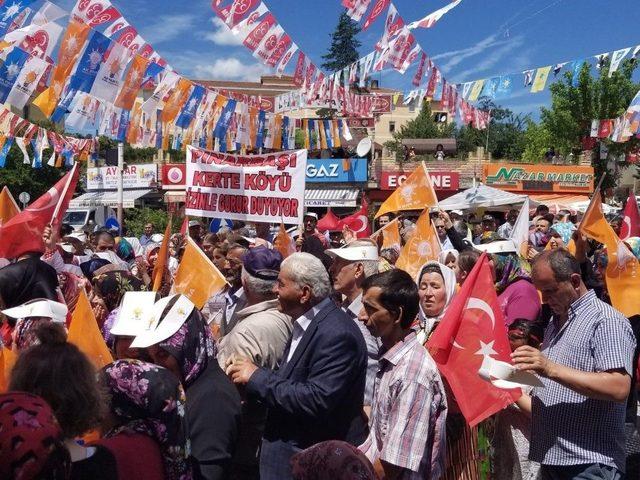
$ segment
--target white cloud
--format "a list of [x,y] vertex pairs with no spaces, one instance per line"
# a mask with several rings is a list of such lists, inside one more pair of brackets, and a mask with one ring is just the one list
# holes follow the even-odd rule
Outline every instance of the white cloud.
[[258,81],[261,75],[273,73],[272,69],[260,63],[244,63],[236,58],[218,58],[212,64],[206,65],[198,64],[193,69],[193,74],[195,78],[200,79],[214,80],[218,79],[223,80],[254,81]]
[[[456,78],[465,81],[480,74],[480,73],[485,72],[493,67],[506,57],[514,50],[520,48],[524,43],[524,38],[520,36],[520,37],[513,38],[511,42],[496,49],[492,52],[484,57],[479,63],[459,73],[455,74]],[[507,72],[511,72],[513,70],[508,68]]]
[[204,36],[205,39],[209,40],[218,45],[231,46],[235,46],[242,45],[242,41],[239,35],[234,35],[225,23],[219,17],[212,17],[212,22],[214,30],[211,32],[207,32]]
[[462,49],[447,52],[434,56],[433,60],[445,59],[449,58],[451,59],[442,66],[441,69],[445,74],[466,59],[480,54],[490,48],[510,43],[511,39],[501,40],[499,34],[492,34],[470,47]]
[[155,21],[140,29],[141,33],[145,40],[154,46],[158,44],[179,38],[186,32],[192,31],[195,27],[198,16],[193,14],[173,14],[171,15],[163,15],[156,17]]

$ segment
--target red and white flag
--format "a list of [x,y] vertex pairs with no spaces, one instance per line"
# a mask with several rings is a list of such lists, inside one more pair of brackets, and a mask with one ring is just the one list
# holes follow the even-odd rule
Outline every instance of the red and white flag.
[[284,29],[278,24],[275,24],[270,30],[260,43],[252,55],[266,63],[274,52],[278,44],[280,37],[285,35]]
[[50,189],[25,209],[0,227],[0,258],[12,259],[32,251],[43,252],[42,234],[47,224],[51,224],[54,230],[59,228],[70,201],[76,188],[79,176],[79,170],[77,162],[70,171]]
[[620,231],[620,239],[624,241],[631,237],[640,237],[640,214],[637,200],[633,191],[631,191],[624,210],[623,220]]
[[352,19],[358,23],[366,12],[371,0],[348,0],[343,2],[343,6],[347,7],[347,15]]
[[293,79],[294,83],[297,87],[301,87],[305,80],[305,71],[307,60],[305,55],[301,50],[298,54],[298,58],[294,72],[294,77]]
[[276,24],[277,22],[273,14],[269,12],[264,17],[248,34],[243,40],[243,44],[250,50],[254,52],[269,32]]
[[233,4],[231,5],[229,10],[226,14],[225,23],[229,28],[233,28],[249,15],[249,13],[255,9],[259,3],[259,0],[234,0]]
[[487,254],[483,253],[449,307],[444,317],[429,339],[427,346],[440,371],[444,376],[450,386],[460,410],[470,426],[474,426],[501,410],[518,399],[521,394],[519,389],[508,390],[499,388],[482,378],[479,373],[485,358],[511,363],[511,352],[503,315],[500,309]]
[[297,45],[294,42],[288,49],[276,66],[276,74],[281,75],[284,71],[286,67],[289,63],[298,49]]
[[421,84],[422,78],[424,76],[427,59],[427,55],[423,52],[422,52],[418,66],[414,77],[412,81],[412,84],[417,87]]
[[345,225],[355,233],[357,238],[367,238],[371,236],[371,231],[368,213],[368,207],[366,202],[363,198],[361,209],[352,215],[344,218],[341,220],[341,224]]
[[281,35],[277,42],[275,47],[266,62],[267,65],[271,67],[275,67],[289,50],[292,44],[291,38],[286,32]]
[[405,26],[404,21],[397,11],[394,5],[392,3],[388,9],[383,35],[374,48],[379,51],[383,51],[389,44],[389,41]]
[[382,13],[390,4],[390,0],[377,0],[370,12],[362,28],[363,31],[367,30],[371,25]]
[[451,3],[444,7],[431,13],[423,18],[417,21],[410,23],[408,26],[409,29],[422,28],[430,28],[434,26],[439,19],[447,13],[458,5],[462,0],[455,0],[451,2]]
[[108,23],[114,22],[122,16],[120,12],[115,8],[109,0],[78,0],[74,8],[71,13],[73,18],[78,19],[91,27],[94,27]]
[[[417,43],[404,57],[401,67],[398,71],[403,75],[406,71],[417,59],[422,50],[420,46]],[[410,44],[405,45],[405,52],[410,46]]]

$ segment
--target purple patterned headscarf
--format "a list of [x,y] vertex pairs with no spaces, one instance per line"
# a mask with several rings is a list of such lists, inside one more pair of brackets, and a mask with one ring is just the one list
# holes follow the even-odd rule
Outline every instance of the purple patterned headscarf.
[[166,351],[176,359],[181,369],[185,389],[191,385],[206,368],[210,359],[214,359],[216,355],[215,344],[210,330],[203,318],[199,310],[195,309],[176,333],[167,339],[159,343],[158,346]]
[[131,359],[115,361],[101,369],[101,376],[110,396],[110,410],[118,421],[118,425],[104,434],[107,439],[122,432],[133,432],[147,435],[155,440],[161,448],[166,478],[172,480],[187,480],[192,478],[192,473],[188,459],[189,455],[185,424],[185,393],[179,381],[169,370],[153,364]]

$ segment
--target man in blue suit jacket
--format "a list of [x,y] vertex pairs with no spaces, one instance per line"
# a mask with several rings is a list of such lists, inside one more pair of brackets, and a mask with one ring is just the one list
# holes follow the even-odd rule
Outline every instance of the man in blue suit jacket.
[[262,444],[260,463],[260,480],[285,480],[291,478],[290,458],[299,451],[321,441],[334,439],[347,441],[355,445],[364,440],[367,433],[367,421],[363,413],[362,404],[365,385],[367,351],[363,336],[353,321],[330,300],[331,284],[328,274],[319,259],[307,253],[295,253],[283,261],[276,288],[281,311],[295,319],[292,337],[277,371],[258,367],[244,359],[236,360],[227,370],[235,384],[246,385],[247,401],[259,401],[268,407],[268,417]]

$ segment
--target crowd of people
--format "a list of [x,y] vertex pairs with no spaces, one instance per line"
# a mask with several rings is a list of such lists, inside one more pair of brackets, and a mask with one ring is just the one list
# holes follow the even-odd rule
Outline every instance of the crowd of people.
[[[23,251],[0,270],[0,337],[3,348],[18,354],[5,393],[0,394],[0,478],[33,479],[334,479],[605,479],[640,478],[637,420],[637,376],[640,315],[628,319],[610,305],[605,276],[607,251],[577,231],[578,218],[566,210],[553,214],[543,205],[531,216],[529,247],[524,255],[509,239],[520,211],[512,210],[503,215],[437,211],[431,215],[442,247],[439,257],[422,265],[416,279],[395,266],[399,252],[396,247],[382,248],[381,241],[317,231],[318,214],[306,212],[301,230],[290,246],[293,253],[282,255],[269,224],[234,222],[231,228],[208,234],[198,220],[188,222],[188,235],[226,278],[227,285],[199,308],[187,297],[173,292],[172,283],[185,249],[184,235],[172,234],[160,288],[153,292],[153,277],[164,237],[149,223],[139,238],[106,229],[78,233],[66,228],[43,230],[41,251]],[[426,346],[482,255],[487,254],[515,368],[536,374],[543,386],[525,388],[516,402],[476,426],[469,427],[444,376]],[[70,319],[82,293],[87,293],[96,321],[115,360],[99,370],[67,337]],[[415,232],[415,217],[405,215],[398,219],[403,244]],[[640,238],[630,238],[626,246],[640,259]],[[379,227],[395,220],[390,214],[379,217]]]

